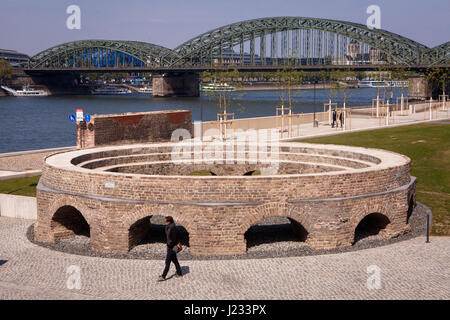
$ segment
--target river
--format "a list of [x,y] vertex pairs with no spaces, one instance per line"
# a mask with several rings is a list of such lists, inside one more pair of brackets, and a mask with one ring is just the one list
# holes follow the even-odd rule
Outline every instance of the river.
[[[206,94],[196,98],[154,98],[150,95],[133,94],[124,96],[59,96],[37,97],[0,97],[0,153],[58,147],[71,146],[76,145],[76,137],[75,124],[69,121],[68,116],[75,113],[75,109],[80,108],[84,109],[85,113],[94,114],[101,114],[166,110],[181,109],[192,110],[193,120],[215,120],[217,116],[217,98]],[[266,91],[239,91],[233,92],[232,104],[228,112],[234,112],[236,118],[240,118],[275,115],[275,107],[280,105],[280,91],[268,90]],[[359,89],[347,89],[347,106],[367,106],[371,104],[371,99],[376,97],[376,89],[370,88],[361,88]],[[313,112],[314,106],[314,90],[295,90],[294,95],[293,113],[306,113]],[[323,110],[323,105],[328,99],[325,91],[321,89],[316,89],[316,104],[318,113]],[[335,100],[342,106],[343,93],[341,90]],[[398,89],[394,89],[394,98],[400,94]]]

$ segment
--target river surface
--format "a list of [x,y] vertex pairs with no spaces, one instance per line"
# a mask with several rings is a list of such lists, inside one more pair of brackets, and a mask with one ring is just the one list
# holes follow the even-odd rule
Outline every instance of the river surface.
[[[86,114],[102,114],[182,109],[191,110],[194,121],[203,119],[204,121],[216,119],[218,110],[216,97],[202,94],[199,98],[154,98],[150,95],[133,94],[124,96],[59,96],[37,97],[0,97],[0,153],[28,150],[69,146],[76,145],[76,129],[75,124],[69,121],[68,116],[75,113],[75,109],[82,108]],[[267,91],[237,91],[232,93],[233,98],[228,112],[234,112],[236,118],[242,118],[275,115],[275,107],[280,106],[280,92],[275,90]],[[347,106],[370,106],[372,98],[376,98],[377,90],[373,88],[362,88],[358,89],[347,89]],[[295,90],[294,97],[293,113],[309,113],[314,111],[314,90]],[[323,111],[323,103],[328,102],[327,91],[320,89],[316,89],[316,112]],[[341,90],[333,100],[342,106],[343,94]],[[394,98],[400,95],[399,89],[394,89]]]

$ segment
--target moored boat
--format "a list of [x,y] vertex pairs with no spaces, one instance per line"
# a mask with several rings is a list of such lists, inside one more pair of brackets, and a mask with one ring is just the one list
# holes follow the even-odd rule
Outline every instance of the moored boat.
[[24,97],[43,96],[48,96],[48,92],[41,90],[35,89],[28,86],[24,86],[21,90],[15,90],[5,86],[1,86],[2,89],[10,93],[14,96],[20,97]]
[[147,94],[152,94],[152,87],[142,87],[138,89],[139,94],[140,93]]
[[117,95],[130,94],[131,92],[131,90],[112,86],[104,86],[106,87],[101,87],[93,90],[90,92],[94,95]]
[[202,86],[201,91],[206,92],[222,92],[226,91],[226,92],[230,91],[234,91],[236,90],[235,87],[231,86],[226,83],[209,83],[208,85]]

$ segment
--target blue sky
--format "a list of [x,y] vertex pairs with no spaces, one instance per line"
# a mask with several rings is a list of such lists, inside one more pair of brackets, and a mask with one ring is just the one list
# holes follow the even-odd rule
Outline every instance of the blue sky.
[[[365,24],[367,19],[366,8],[373,4],[380,6],[382,28],[409,38],[431,47],[441,44],[449,40],[450,22],[450,0],[390,0],[323,0],[319,1],[309,0],[280,0],[276,1],[258,0],[125,0],[0,0],[0,48],[17,50],[32,55],[52,46],[65,42],[84,39],[97,39],[132,40],[149,42],[172,48],[197,35],[217,27],[238,21],[256,18],[278,16],[295,16],[325,18],[349,21]],[[80,6],[82,14],[82,30],[67,30],[66,25],[66,8],[73,4]]]

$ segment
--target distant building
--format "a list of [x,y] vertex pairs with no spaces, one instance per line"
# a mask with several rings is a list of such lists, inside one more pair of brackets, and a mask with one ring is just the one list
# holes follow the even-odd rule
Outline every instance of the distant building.
[[[213,63],[220,63],[220,58],[222,58],[222,63],[226,65],[236,65],[241,64],[241,54],[232,50],[228,49],[224,49],[222,53],[222,57],[219,55],[215,54],[213,57]],[[244,53],[244,65],[250,65],[251,63],[251,55],[248,53]],[[259,64],[261,60],[260,56],[255,54],[254,57],[254,62],[255,64]],[[206,58],[206,61],[209,62],[209,58]]]
[[[264,61],[258,54],[254,54],[254,64],[259,65],[263,62],[267,65],[271,65],[275,64],[282,65],[295,63],[293,64],[298,65],[322,65],[326,64],[328,65],[332,64],[331,57],[317,58],[302,58],[298,57],[284,58],[278,58],[266,57]],[[228,49],[227,49],[222,51],[222,63],[225,65],[241,65],[241,53]],[[251,65],[251,54],[244,51],[244,65]],[[216,54],[213,57],[213,63],[220,64],[220,56]],[[205,61],[208,63],[211,61],[206,57]]]
[[352,60],[356,60],[361,53],[361,47],[358,41],[352,40],[347,46],[347,56],[349,56]]
[[385,63],[387,60],[386,54],[380,50],[375,48],[370,48],[369,53],[362,52],[360,43],[354,40],[352,40],[347,46],[346,50],[346,54],[344,56],[345,64],[350,65],[373,64],[378,64]]
[[30,58],[28,55],[12,50],[0,49],[0,59],[3,59],[7,61],[14,67],[25,67],[28,63]]
[[386,54],[381,51],[381,50],[373,48],[371,48],[369,53],[370,57],[370,62],[373,64],[377,64],[386,62],[387,60]]

